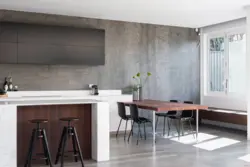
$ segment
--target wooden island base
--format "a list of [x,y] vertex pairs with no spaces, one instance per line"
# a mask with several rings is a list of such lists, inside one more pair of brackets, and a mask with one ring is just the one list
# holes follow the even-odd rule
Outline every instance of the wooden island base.
[[[36,127],[36,124],[29,123],[29,120],[36,119],[48,119],[48,123],[42,124],[40,126],[46,129],[49,145],[50,150],[52,158],[52,162],[54,163],[57,150],[63,127],[67,125],[67,122],[58,121],[60,118],[67,117],[77,117],[80,119],[77,121],[73,121],[72,125],[76,127],[84,159],[91,159],[91,104],[70,104],[68,105],[51,105],[29,106],[18,106],[17,109],[17,162],[18,166],[23,166],[25,162],[29,146],[29,142],[31,137],[32,129]],[[35,152],[39,153],[43,153],[42,142],[34,144],[36,145]],[[67,157],[65,157],[65,161],[70,161],[74,162],[73,153],[69,152]],[[38,159],[33,161],[34,164],[45,164],[45,160]],[[67,144],[67,150],[73,151],[71,139]]]

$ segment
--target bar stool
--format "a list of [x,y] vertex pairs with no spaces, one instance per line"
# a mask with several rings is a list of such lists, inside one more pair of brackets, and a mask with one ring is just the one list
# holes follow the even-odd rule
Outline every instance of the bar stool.
[[75,127],[71,126],[71,122],[73,121],[77,121],[80,119],[78,118],[72,117],[68,117],[66,118],[61,118],[60,121],[68,122],[68,125],[66,126],[64,126],[61,137],[60,142],[58,147],[58,151],[57,151],[55,164],[57,164],[59,160],[60,157],[61,159],[61,167],[63,167],[64,161],[64,154],[66,145],[68,138],[72,137],[72,142],[74,154],[75,162],[79,161],[77,157],[79,156],[82,166],[83,167],[84,167],[82,152],[81,150],[79,141],[76,129]]
[[32,131],[32,135],[30,141],[29,148],[26,161],[24,167],[30,167],[31,165],[31,163],[33,152],[35,148],[35,142],[39,140],[40,138],[42,141],[42,142],[44,153],[40,153],[35,155],[39,155],[43,154],[44,156],[45,157],[41,159],[45,159],[46,165],[50,165],[48,166],[52,167],[51,156],[49,149],[48,142],[45,129],[44,128],[40,128],[40,124],[42,123],[46,123],[49,121],[46,119],[33,119],[28,122],[36,124],[36,129],[35,127]]

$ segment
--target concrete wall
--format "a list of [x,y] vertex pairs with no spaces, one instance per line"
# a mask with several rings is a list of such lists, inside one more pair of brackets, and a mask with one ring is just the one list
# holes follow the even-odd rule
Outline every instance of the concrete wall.
[[7,11],[2,10],[0,13],[0,20],[5,21],[12,21],[58,25],[65,25],[79,27],[90,27],[104,29],[106,30],[106,62],[105,66],[50,66],[20,65],[0,65],[0,79],[4,79],[5,76],[11,75],[15,84],[19,86],[21,90],[58,90],[81,89],[85,89],[87,84],[91,83],[98,84],[101,89],[124,89],[133,83],[132,76],[138,72],[145,72],[150,71],[153,75],[148,81],[143,90],[144,98],[151,98],[167,100],[169,99],[190,100],[199,102],[199,84],[200,80],[199,67],[199,56],[198,37],[192,29],[154,25],[93,19],[75,17],[61,16],[43,14]]

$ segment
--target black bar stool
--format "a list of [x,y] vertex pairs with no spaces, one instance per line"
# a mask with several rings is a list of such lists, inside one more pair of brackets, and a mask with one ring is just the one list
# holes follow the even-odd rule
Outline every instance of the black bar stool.
[[40,124],[42,123],[46,123],[49,121],[45,119],[33,119],[28,122],[35,123],[37,127],[32,130],[32,134],[29,146],[29,148],[26,161],[24,167],[30,167],[31,165],[31,163],[33,152],[35,149],[35,142],[39,140],[40,138],[42,141],[42,142],[44,153],[40,153],[35,155],[39,155],[43,154],[45,156],[41,159],[45,159],[46,165],[50,165],[48,166],[52,167],[51,156],[49,149],[48,142],[45,129],[44,128],[40,128]]
[[81,150],[79,141],[76,129],[75,127],[71,126],[71,122],[73,121],[77,121],[80,119],[78,118],[73,117],[69,117],[67,118],[61,118],[60,121],[64,121],[69,123],[68,124],[67,126],[64,126],[61,137],[58,149],[56,156],[56,159],[55,164],[57,164],[59,160],[60,157],[61,159],[61,167],[63,167],[64,161],[64,154],[66,145],[68,138],[72,137],[72,143],[73,147],[74,155],[75,162],[77,162],[79,156],[82,166],[83,167],[84,167],[82,152]]

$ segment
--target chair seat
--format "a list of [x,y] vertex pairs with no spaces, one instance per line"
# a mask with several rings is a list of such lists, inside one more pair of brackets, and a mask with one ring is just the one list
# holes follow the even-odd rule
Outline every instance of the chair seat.
[[163,117],[167,117],[169,115],[166,113],[156,113],[156,116]]
[[188,120],[192,120],[194,118],[190,117],[185,117],[174,115],[176,116],[167,116],[171,119],[175,119]]
[[76,121],[80,119],[76,117],[66,117],[64,118],[60,118],[61,121]]
[[144,117],[139,117],[139,122],[142,123],[150,122],[152,121]]
[[126,115],[127,119],[130,120],[132,119],[131,115]]
[[33,119],[29,121],[32,123],[47,123],[49,121],[46,119]]

